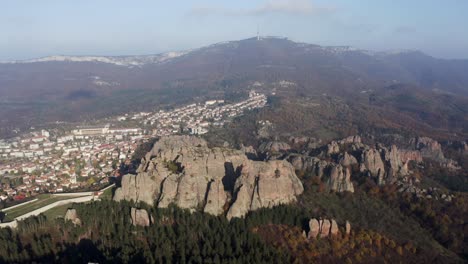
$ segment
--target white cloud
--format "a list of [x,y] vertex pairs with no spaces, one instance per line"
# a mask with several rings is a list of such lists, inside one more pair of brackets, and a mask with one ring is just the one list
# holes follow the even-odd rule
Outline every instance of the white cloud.
[[332,6],[318,6],[309,0],[270,0],[256,7],[248,9],[235,9],[222,6],[211,6],[193,7],[188,14],[198,16],[217,15],[230,16],[258,16],[274,14],[299,15],[312,15],[332,12],[336,10],[336,8]]

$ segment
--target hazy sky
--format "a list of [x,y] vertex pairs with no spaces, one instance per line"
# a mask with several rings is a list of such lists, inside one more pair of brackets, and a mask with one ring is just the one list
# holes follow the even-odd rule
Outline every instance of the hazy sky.
[[316,0],[238,0],[234,1],[150,0],[0,0],[0,60],[23,59],[51,55],[114,55],[159,53],[165,51],[189,49],[227,40],[236,40],[255,36],[258,24],[262,35],[284,36],[296,41],[325,45],[349,45],[359,48],[377,50],[410,49],[418,49],[437,57],[458,58],[468,58],[468,0],[334,0],[330,1]]

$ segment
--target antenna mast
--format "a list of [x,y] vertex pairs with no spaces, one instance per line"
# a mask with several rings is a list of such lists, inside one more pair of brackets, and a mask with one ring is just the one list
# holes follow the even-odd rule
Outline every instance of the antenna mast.
[[257,25],[257,40],[260,40],[259,29],[259,25]]

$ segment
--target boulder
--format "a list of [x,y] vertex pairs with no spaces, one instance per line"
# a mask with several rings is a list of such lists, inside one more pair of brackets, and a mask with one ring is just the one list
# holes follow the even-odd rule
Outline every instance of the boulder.
[[339,235],[339,229],[337,223],[333,218],[331,221],[330,236],[335,236]]
[[145,227],[150,226],[151,222],[150,221],[150,217],[147,211],[143,209],[131,208],[131,223],[135,226],[141,226]]
[[319,236],[322,238],[328,237],[330,233],[331,225],[331,224],[330,220],[326,219],[324,219],[321,221],[320,232]]
[[351,226],[349,222],[350,221],[346,221],[345,227],[345,231],[346,235],[350,235],[351,231]]
[[318,235],[320,232],[320,224],[318,220],[313,218],[309,222],[309,228],[308,239],[316,239]]
[[65,214],[64,218],[66,221],[70,221],[75,225],[81,225],[81,221],[78,217],[76,209],[68,209]]

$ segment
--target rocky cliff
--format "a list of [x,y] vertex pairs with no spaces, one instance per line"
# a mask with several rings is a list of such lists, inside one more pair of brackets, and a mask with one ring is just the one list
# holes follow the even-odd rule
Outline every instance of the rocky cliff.
[[411,161],[422,162],[421,152],[417,151],[400,150],[394,145],[388,148],[380,144],[374,145],[369,145],[363,144],[359,136],[353,136],[337,141],[333,141],[328,144],[310,152],[304,152],[300,154],[291,154],[286,158],[293,165],[296,170],[306,172],[310,175],[320,177],[330,191],[342,192],[346,191],[353,192],[354,188],[351,179],[351,174],[356,173],[356,169],[360,172],[374,179],[380,185],[397,182],[398,178],[409,175],[408,164]]
[[167,207],[170,203],[192,210],[199,210],[215,215],[221,215],[226,213],[228,218],[244,216],[248,211],[295,201],[297,196],[303,192],[303,186],[295,174],[294,169],[287,161],[276,160],[264,162],[249,160],[243,151],[224,148],[209,148],[204,140],[196,137],[184,136],[172,136],[161,138],[143,159],[136,175],[123,175],[121,187],[116,190],[113,200],[132,200],[136,202],[143,202],[160,207]]

